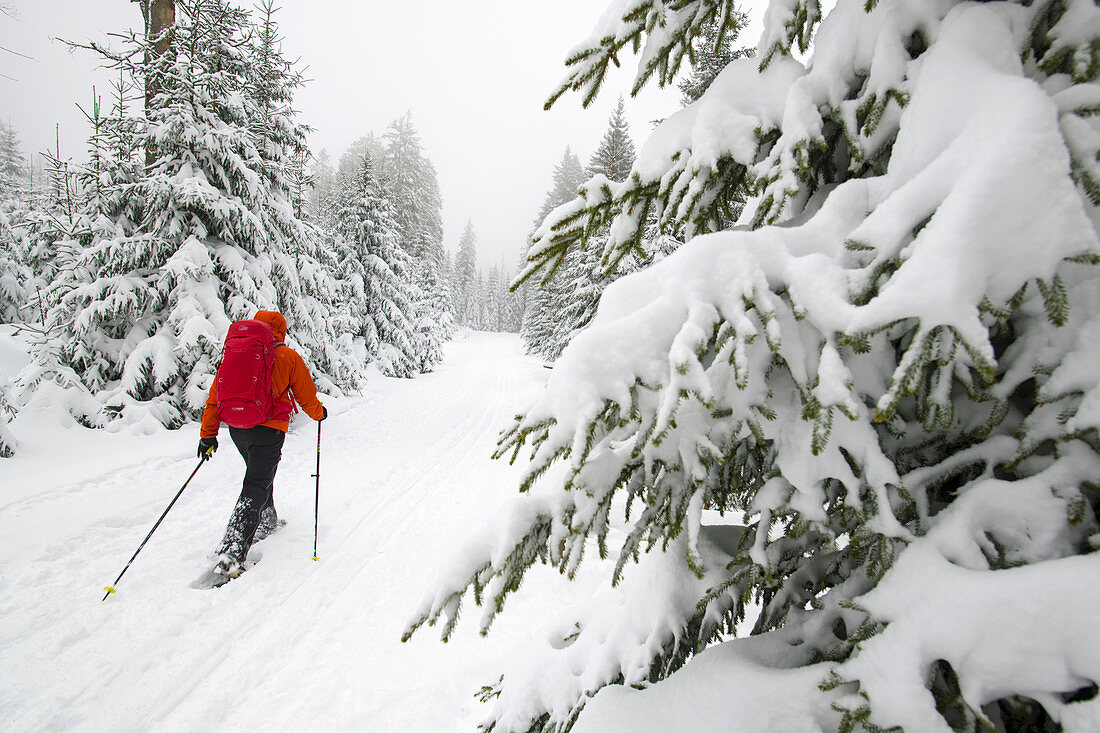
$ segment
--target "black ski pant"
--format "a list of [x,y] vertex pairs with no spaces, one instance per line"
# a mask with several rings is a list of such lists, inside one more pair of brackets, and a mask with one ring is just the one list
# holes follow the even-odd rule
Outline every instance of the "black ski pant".
[[228,524],[219,553],[226,554],[243,563],[255,536],[262,512],[266,507],[273,507],[273,483],[285,438],[285,432],[263,425],[247,429],[229,427],[232,440],[245,461],[246,467],[242,490]]

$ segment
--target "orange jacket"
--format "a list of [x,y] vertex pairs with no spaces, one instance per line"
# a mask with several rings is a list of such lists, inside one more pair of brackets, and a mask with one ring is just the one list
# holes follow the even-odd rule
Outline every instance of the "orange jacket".
[[[318,421],[323,418],[323,407],[317,396],[316,387],[301,356],[291,348],[285,347],[275,349],[272,377],[273,393],[277,399],[290,400],[292,405],[297,402],[310,417]],[[217,412],[217,379],[211,385],[202,418],[200,437],[211,438],[217,435],[221,422]],[[287,324],[282,313],[260,310],[253,318],[268,324],[272,328],[277,342],[285,339]],[[264,425],[286,432],[290,423],[285,420],[268,420]]]

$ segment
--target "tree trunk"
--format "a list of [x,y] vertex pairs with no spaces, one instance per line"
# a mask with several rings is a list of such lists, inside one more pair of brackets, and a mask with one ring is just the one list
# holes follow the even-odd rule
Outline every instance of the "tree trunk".
[[[155,97],[158,91],[156,77],[149,73],[154,63],[162,56],[172,51],[173,33],[169,30],[175,23],[175,0],[132,0],[139,2],[145,23],[145,38],[152,43],[151,52],[146,52],[145,106],[146,118],[150,120]],[[146,149],[146,162],[148,167],[152,167],[156,160],[156,150],[154,144],[148,143]]]

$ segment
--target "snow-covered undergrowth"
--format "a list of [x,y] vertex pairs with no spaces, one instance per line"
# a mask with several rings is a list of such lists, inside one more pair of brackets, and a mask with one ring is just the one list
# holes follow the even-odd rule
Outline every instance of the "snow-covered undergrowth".
[[[1100,290],[1097,203],[1100,11],[1092,2],[979,3],[841,0],[819,27],[808,67],[778,52],[814,29],[816,2],[778,0],[770,5],[759,58],[731,62],[700,100],[664,122],[643,147],[627,182],[595,178],[549,217],[536,237],[530,273],[584,244],[582,237],[611,224],[604,254],[609,263],[635,247],[652,217],[697,235],[673,256],[608,288],[592,325],[566,348],[541,398],[505,432],[499,453],[513,457],[532,446],[522,497],[493,533],[456,558],[449,580],[426,598],[410,629],[440,620],[451,634],[466,590],[472,588],[486,630],[527,568],[540,558],[573,575],[586,552],[617,553],[614,588],[533,643],[541,674],[512,669],[485,697],[496,701],[485,725],[496,730],[648,731],[902,729],[909,731],[1019,730],[1044,717],[1079,732],[1100,728],[1100,649],[1090,628],[1100,593],[1097,554],[1099,376],[1094,358]],[[630,33],[645,34],[640,77],[697,27],[725,13],[725,3],[622,0],[573,56],[575,86],[583,92]],[[748,192],[740,228],[714,232],[716,201]],[[714,530],[712,509],[743,512],[746,526]],[[731,638],[755,601],[762,605],[750,639]]]

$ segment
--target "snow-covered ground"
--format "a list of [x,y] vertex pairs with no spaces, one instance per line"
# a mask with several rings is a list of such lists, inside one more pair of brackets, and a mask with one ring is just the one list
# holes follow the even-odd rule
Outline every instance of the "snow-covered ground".
[[535,395],[550,372],[522,353],[516,336],[476,333],[448,346],[447,361],[437,372],[411,380],[375,379],[362,396],[328,401],[331,418],[322,425],[319,562],[312,562],[316,423],[300,417],[288,437],[276,482],[276,505],[287,526],[252,549],[257,566],[221,590],[196,590],[189,586],[206,570],[238,493],[244,465],[224,430],[220,451],[197,475],[106,603],[102,588],[113,580],[196,464],[197,425],[144,437],[19,424],[20,454],[0,463],[0,730],[262,730],[473,731],[485,712],[473,697],[480,685],[496,681],[504,659],[533,631],[528,623],[591,591],[590,583],[570,584],[539,567],[485,640],[477,636],[475,619],[466,619],[450,643],[442,645],[433,630],[424,630],[407,645],[399,642],[403,626],[447,559],[515,493],[519,468],[489,459],[499,429]]

